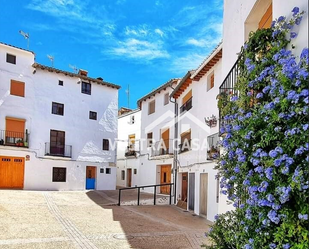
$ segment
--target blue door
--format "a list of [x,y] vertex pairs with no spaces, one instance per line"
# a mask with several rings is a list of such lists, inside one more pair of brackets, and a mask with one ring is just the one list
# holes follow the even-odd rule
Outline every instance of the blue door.
[[96,167],[94,166],[87,166],[86,169],[86,188],[87,190],[91,189],[95,189],[96,171]]

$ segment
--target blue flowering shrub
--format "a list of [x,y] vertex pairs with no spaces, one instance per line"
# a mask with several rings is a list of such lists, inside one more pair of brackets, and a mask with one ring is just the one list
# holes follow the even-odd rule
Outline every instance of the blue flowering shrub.
[[225,152],[220,158],[217,168],[219,171],[221,192],[227,195],[235,210],[216,216],[216,221],[208,235],[213,244],[206,248],[243,248],[247,249],[260,248],[281,248],[285,249],[294,248],[309,248],[308,237],[308,193],[308,112],[308,49],[304,48],[299,56],[294,56],[292,41],[298,34],[292,30],[300,23],[304,13],[295,7],[291,18],[279,17],[269,29],[258,30],[250,35],[242,50],[240,63],[241,71],[236,84],[237,94],[223,100],[228,102],[221,106],[220,112],[224,114],[224,124],[220,132],[224,134],[222,142]]

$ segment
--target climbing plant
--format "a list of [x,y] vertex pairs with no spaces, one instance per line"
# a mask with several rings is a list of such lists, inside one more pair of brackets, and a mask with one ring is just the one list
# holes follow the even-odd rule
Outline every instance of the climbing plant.
[[216,221],[208,235],[213,244],[205,247],[222,249],[237,248],[251,249],[256,248],[281,248],[285,249],[294,248],[309,248],[308,235],[309,192],[308,187],[308,116],[308,48],[304,48],[299,56],[294,55],[292,41],[298,36],[294,30],[301,22],[304,12],[300,12],[297,6],[292,11],[292,16],[289,20],[282,16],[273,22],[271,28],[259,30],[251,33],[249,38],[242,48],[239,64],[241,70],[235,87],[237,94],[222,97],[219,103],[220,112],[224,115],[224,125],[219,132],[224,134],[222,143],[225,153],[220,157],[217,167],[219,172],[221,192],[226,195],[234,208],[232,211],[216,216]]

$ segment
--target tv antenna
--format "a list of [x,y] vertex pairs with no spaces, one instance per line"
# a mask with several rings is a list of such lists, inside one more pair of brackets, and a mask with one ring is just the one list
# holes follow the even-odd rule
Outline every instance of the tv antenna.
[[19,32],[27,41],[27,48],[29,51],[29,47],[30,35],[29,33],[26,33],[21,30]]
[[51,62],[51,66],[54,67],[54,56],[48,55],[47,56]]
[[130,108],[130,94],[129,85],[128,83],[128,87],[125,91],[127,95],[128,101],[128,108]]
[[70,64],[69,65],[69,66],[74,72],[76,75],[78,72],[78,68],[77,67]]

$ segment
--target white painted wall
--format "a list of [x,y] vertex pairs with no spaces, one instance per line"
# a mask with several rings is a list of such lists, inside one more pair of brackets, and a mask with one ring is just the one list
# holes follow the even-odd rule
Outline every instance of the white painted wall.
[[[214,217],[218,212],[218,203],[216,202],[217,188],[217,181],[215,177],[217,170],[214,170],[215,162],[213,161],[207,160],[207,150],[208,146],[207,141],[208,136],[218,133],[219,129],[219,122],[217,122],[217,126],[212,128],[208,127],[205,122],[205,118],[215,115],[218,121],[219,115],[219,111],[217,107],[217,102],[216,98],[219,92],[219,87],[222,82],[222,60],[219,60],[208,73],[203,76],[199,81],[194,81],[189,86],[177,99],[180,108],[182,104],[182,98],[192,89],[192,109],[181,114],[179,113],[179,121],[178,138],[180,139],[182,133],[191,128],[191,142],[192,150],[184,152],[178,154],[179,168],[179,173],[187,172],[190,173],[195,173],[195,198],[194,213],[200,214],[200,174],[204,173],[208,173],[207,212],[207,219],[214,222]],[[210,75],[214,72],[215,79],[215,83],[214,87],[207,91],[207,85],[210,84]],[[182,179],[180,174],[178,177],[177,197],[180,198],[181,192]],[[193,141],[200,147],[194,149]],[[189,199],[189,182],[188,184],[188,201]]]
[[[154,143],[159,141],[161,137],[161,129],[169,128],[170,149],[172,146],[172,141],[174,138],[174,127],[173,123],[174,117],[174,103],[169,102],[167,105],[164,105],[164,95],[168,93],[170,95],[173,90],[171,87],[167,87],[166,90],[163,90],[151,97],[151,98],[141,102],[141,139],[146,142],[141,144],[141,153],[139,175],[138,177],[139,181],[139,185],[147,185],[160,184],[160,165],[173,165],[173,155],[165,155],[161,156],[151,157],[151,148],[147,148],[146,140],[147,138],[147,133],[152,132],[153,134],[153,139]],[[148,114],[148,103],[155,99],[155,112],[149,115]],[[149,192],[153,192],[153,188],[143,190]],[[171,182],[174,182],[173,175],[171,177]],[[175,87],[176,83],[172,86]]]
[[[132,112],[124,114],[118,117],[118,126],[117,161],[117,186],[127,187],[127,169],[132,169],[131,186],[139,185],[138,178],[140,161],[139,156],[140,155],[139,150],[141,127],[141,110],[133,110]],[[127,149],[129,135],[133,135],[131,134],[135,134],[135,149],[137,152],[137,157],[131,156],[125,158],[125,153]],[[121,178],[121,171],[125,170],[125,178],[123,181]],[[134,174],[134,169],[137,169],[137,174]],[[132,123],[132,116],[134,116],[134,123]]]
[[[117,139],[118,89],[92,83],[91,95],[81,93],[81,84],[77,84],[80,78],[67,76],[39,69],[33,74],[34,55],[32,53],[1,44],[0,46],[0,130],[5,130],[5,116],[26,119],[25,127],[29,133],[29,151],[35,152],[38,158],[43,158],[31,163],[27,162],[25,178],[25,189],[54,189],[64,189],[50,182],[48,167],[62,164],[72,168],[72,178],[68,177],[65,189],[84,189],[85,167],[85,165],[103,167],[116,162],[116,146],[114,150],[111,143],[109,151],[102,151],[103,138],[113,141]],[[65,145],[72,145],[72,156],[71,161],[65,160],[45,160],[45,143],[50,141],[50,129],[65,131]],[[112,169],[112,175],[103,176],[97,173],[97,189],[115,189],[116,183],[116,170]],[[25,82],[25,97],[21,97],[10,95],[10,83],[11,79]],[[64,103],[64,116],[51,114],[52,102]],[[6,52],[17,56],[16,65],[6,63]],[[89,111],[97,111],[97,120],[89,120]],[[1,153],[12,153],[18,155],[18,151],[13,148],[11,152],[1,149]],[[58,85],[59,80],[64,82],[63,86]],[[78,184],[75,179],[82,179]],[[76,170],[74,165],[80,165]],[[80,178],[81,173],[84,177]]]
[[301,51],[304,47],[308,47],[308,1],[300,0],[287,1],[277,0],[238,0],[240,1],[225,0],[224,3],[223,26],[223,45],[222,78],[223,80],[236,61],[237,55],[240,51],[241,47],[247,39],[247,34],[251,31],[255,31],[258,26],[258,22],[261,18],[272,1],[273,7],[273,20],[281,16],[285,16],[288,18],[292,16],[292,9],[296,6],[305,11],[306,12],[299,28],[297,39],[293,39],[293,44],[296,45],[295,54],[299,55]]

